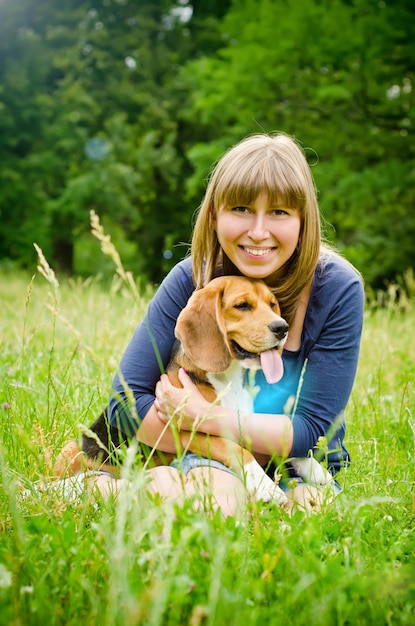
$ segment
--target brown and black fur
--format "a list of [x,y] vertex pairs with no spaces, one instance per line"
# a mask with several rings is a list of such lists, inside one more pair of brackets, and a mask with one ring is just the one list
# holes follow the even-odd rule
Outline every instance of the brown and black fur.
[[[213,402],[217,393],[208,379],[207,372],[218,374],[227,370],[233,359],[255,361],[263,350],[282,348],[289,327],[280,316],[279,306],[275,298],[263,282],[244,278],[227,276],[216,278],[204,288],[195,292],[179,316],[175,330],[177,339],[166,371],[173,385],[181,387],[178,375],[179,368],[184,369],[207,400]],[[128,439],[120,430],[109,423],[108,414],[105,409],[82,436],[81,447],[74,441],[69,442],[60,453],[55,464],[54,475],[60,477],[88,468],[104,469],[117,476],[120,459],[119,449],[128,444]],[[247,465],[256,462],[252,454],[234,442],[203,434],[180,431],[180,438],[183,448],[199,455],[220,461],[242,476]],[[173,455],[154,455],[154,465],[169,462]],[[145,456],[145,446],[140,445],[139,450]]]

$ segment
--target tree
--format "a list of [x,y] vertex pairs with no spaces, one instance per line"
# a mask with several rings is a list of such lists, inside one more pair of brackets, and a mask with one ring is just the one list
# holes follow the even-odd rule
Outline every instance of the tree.
[[1,0],[0,5],[0,204],[2,227],[0,257],[33,263],[32,241],[38,242],[51,261],[70,271],[88,246],[83,235],[89,228],[89,210],[94,209],[109,227],[124,233],[120,244],[129,251],[130,268],[156,282],[187,250],[178,244],[189,241],[193,212],[200,201],[210,167],[230,145],[252,132],[282,130],[296,136],[304,147],[315,175],[327,234],[362,271],[366,279],[375,286],[413,265],[414,215],[413,127],[414,123],[415,9],[410,0],[375,4],[362,0],[256,0],[191,2],[168,0],[97,0],[93,7],[84,0]]
[[199,133],[187,154],[194,167],[194,174],[188,181],[189,193],[195,198],[201,191],[202,173],[230,144],[253,132],[282,130],[296,136],[304,146],[317,182],[323,214],[328,223],[327,234],[362,271],[369,281],[378,284],[413,265],[413,244],[415,232],[413,177],[414,71],[415,7],[409,2],[369,5],[366,1],[313,0],[274,2],[270,0],[245,0],[234,4],[223,20],[223,46],[214,57],[198,59],[186,66],[185,72],[195,85],[191,102],[191,115],[200,121]]
[[[189,240],[193,207],[183,206],[182,173],[186,168],[182,145],[186,140],[186,131],[177,114],[184,99],[177,73],[195,45],[186,24],[188,19],[172,0],[129,0],[96,2],[94,10],[83,0],[39,0],[34,8],[28,0],[6,1],[0,7],[0,23],[5,25],[0,34],[5,59],[0,75],[4,89],[2,102],[9,115],[5,120],[8,136],[2,144],[4,162],[14,166],[3,173],[2,211],[10,228],[3,242],[2,255],[26,260],[31,251],[30,234],[36,234],[37,241],[53,261],[65,270],[72,271],[77,238],[88,226],[90,208],[122,226],[128,238],[136,243],[135,270],[157,281],[173,262],[184,255],[183,248],[176,248],[175,243]],[[14,86],[16,64],[24,73],[24,91]],[[43,68],[37,77],[31,77],[31,64]],[[27,119],[27,134],[19,117]]]

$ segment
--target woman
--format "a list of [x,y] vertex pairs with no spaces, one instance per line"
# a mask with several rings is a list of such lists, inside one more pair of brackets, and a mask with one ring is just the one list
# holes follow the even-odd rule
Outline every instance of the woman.
[[[362,326],[364,297],[361,279],[352,266],[322,244],[318,204],[310,170],[302,151],[293,139],[284,134],[260,135],[247,138],[228,151],[214,169],[196,220],[190,257],[179,263],[164,280],[149,307],[146,317],[138,327],[121,361],[120,374],[115,377],[110,407],[111,422],[142,442],[169,452],[175,452],[175,439],[166,424],[175,408],[184,404],[185,419],[181,427],[189,430],[199,416],[209,416],[197,426],[203,432],[223,436],[247,443],[261,464],[266,467],[272,455],[305,457],[326,436],[329,440],[328,466],[334,474],[350,460],[344,444],[345,428],[343,414],[350,395],[356,372]],[[160,359],[165,367],[171,354],[176,319],[194,290],[203,286],[213,277],[222,274],[262,278],[275,294],[290,328],[283,355],[285,374],[279,383],[270,386],[259,371],[255,382],[259,388],[252,415],[241,415],[234,410],[210,406],[183,371],[181,375],[182,389],[174,388],[165,375],[160,376]],[[214,507],[219,507],[225,515],[236,514],[244,500],[244,489],[240,479],[222,467],[191,455],[188,467],[160,467],[151,470],[150,491],[174,499],[200,492],[206,482],[212,490]],[[297,477],[296,481],[280,481],[291,501],[304,507],[319,506],[323,499],[323,491]],[[120,485],[110,476],[102,475],[94,479],[103,493]],[[136,412],[128,409],[127,386],[134,396]]]

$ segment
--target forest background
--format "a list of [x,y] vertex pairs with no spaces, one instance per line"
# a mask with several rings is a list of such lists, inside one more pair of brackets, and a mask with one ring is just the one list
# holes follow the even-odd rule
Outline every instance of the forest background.
[[84,275],[107,271],[89,230],[89,213],[94,209],[111,235],[127,267],[146,281],[157,282],[188,250],[194,213],[202,197],[210,168],[228,147],[250,133],[283,131],[294,135],[304,147],[316,181],[326,236],[361,270],[368,285],[378,289],[413,266],[415,233],[415,149],[414,138],[415,4],[409,0],[197,0],[0,0],[0,264],[5,267],[32,267],[37,259],[32,243],[37,242],[52,265],[62,271]]

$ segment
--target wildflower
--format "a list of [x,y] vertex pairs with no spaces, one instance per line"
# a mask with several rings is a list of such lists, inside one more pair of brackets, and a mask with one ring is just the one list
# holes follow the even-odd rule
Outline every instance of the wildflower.
[[7,411],[10,407],[11,406],[7,403],[9,402],[3,402],[2,407],[3,410]]
[[12,583],[12,575],[10,571],[2,564],[0,562],[0,588],[5,589],[11,587]]

